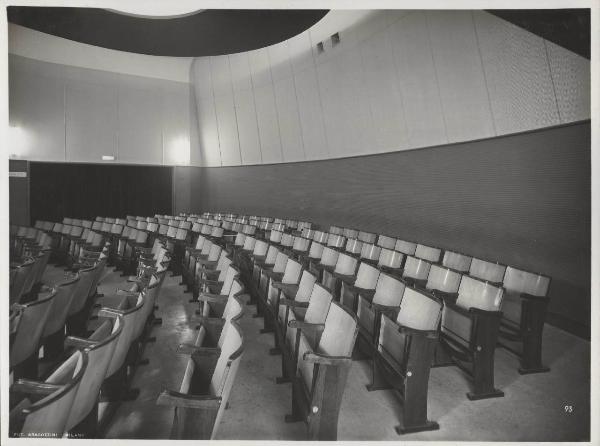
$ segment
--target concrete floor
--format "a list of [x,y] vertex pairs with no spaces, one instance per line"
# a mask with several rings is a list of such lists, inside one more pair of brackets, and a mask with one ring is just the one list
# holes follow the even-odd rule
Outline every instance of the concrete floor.
[[[387,390],[368,392],[364,386],[370,382],[370,365],[368,361],[354,361],[341,407],[338,432],[340,440],[466,440],[489,441],[589,441],[590,343],[551,326],[546,326],[544,341],[544,362],[552,369],[550,373],[520,376],[517,372],[518,360],[502,348],[496,351],[495,385],[506,393],[504,398],[470,401],[464,395],[470,388],[464,374],[456,367],[432,369],[429,386],[429,417],[440,424],[440,430],[398,436],[395,431],[402,408],[395,393]],[[180,279],[167,276],[159,298],[157,316],[163,317],[163,325],[154,327],[156,342],[147,345],[145,353],[151,364],[138,367],[133,384],[142,391],[136,401],[121,403],[107,431],[106,438],[137,439],[164,439],[169,437],[173,414],[172,409],[154,404],[158,395],[164,388],[179,389],[187,358],[175,353],[178,344],[192,341],[195,336],[193,314],[198,305],[188,303],[189,296],[178,283]],[[245,351],[230,399],[230,409],[225,412],[218,434],[217,439],[272,440],[304,440],[307,433],[304,423],[284,423],[284,415],[289,412],[291,403],[291,384],[276,384],[275,379],[280,373],[280,357],[267,355],[273,344],[273,334],[258,334],[263,320],[251,318],[256,308],[250,305],[240,323],[245,339]],[[110,272],[100,285],[100,292],[110,294],[125,281],[116,273]],[[45,282],[50,284],[58,271],[49,266]],[[573,406],[573,413],[564,413],[566,405]]]

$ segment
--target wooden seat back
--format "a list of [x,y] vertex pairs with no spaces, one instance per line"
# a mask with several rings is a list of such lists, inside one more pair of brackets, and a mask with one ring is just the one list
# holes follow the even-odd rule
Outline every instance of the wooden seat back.
[[502,307],[503,317],[516,324],[520,324],[522,309],[520,294],[523,293],[538,297],[546,297],[547,295],[550,283],[550,278],[540,274],[525,271],[507,266],[503,280],[503,285],[506,291],[506,295]]
[[335,264],[335,269],[333,270],[337,273],[345,275],[354,275],[356,271],[358,264],[358,260],[354,257],[344,253],[340,253]]
[[50,312],[56,294],[56,290],[52,290],[38,294],[37,300],[23,304],[16,304],[14,307],[18,313],[18,322],[14,338],[10,347],[10,357],[9,362],[11,368],[19,364],[37,351],[42,333]]
[[357,239],[359,232],[358,230],[350,228],[343,228],[342,231],[341,235],[342,235],[348,239],[350,238],[353,239]]
[[382,249],[381,247],[374,244],[364,242],[362,248],[361,247],[360,258],[362,259],[371,261],[376,262],[380,257]]
[[69,308],[68,316],[74,315],[83,309],[91,290],[95,275],[98,271],[99,264],[79,270],[78,275],[80,279],[77,283],[75,292]]
[[115,318],[121,315],[123,322],[123,327],[121,333],[118,338],[115,348],[105,375],[105,379],[110,377],[121,368],[123,364],[130,346],[134,339],[134,335],[136,328],[136,321],[144,303],[144,299],[141,292],[136,296],[124,296],[118,309],[101,308],[98,313],[99,318],[100,316]]
[[334,234],[330,233],[327,240],[327,246],[329,247],[338,248],[338,249],[343,247],[347,239],[343,236],[338,234]]
[[361,250],[362,250],[363,242],[353,238],[348,238],[346,242],[345,248],[344,248],[347,253],[354,254],[360,254]]
[[233,284],[234,279],[239,275],[239,271],[232,265],[231,265],[227,268],[224,279],[222,287],[220,291],[220,294],[228,294]]
[[422,281],[426,281],[428,277],[431,266],[431,263],[421,259],[411,256],[407,256],[406,259],[404,269],[402,275],[403,277]]
[[281,237],[281,239],[280,244],[284,247],[290,248],[293,246],[294,238],[292,234],[287,233],[283,233]]
[[457,293],[458,291],[462,276],[459,272],[436,264],[432,264],[427,278],[426,289],[433,291],[440,291],[444,293]]
[[42,338],[55,333],[60,330],[64,330],[64,328],[69,309],[80,279],[78,275],[60,283],[55,286],[56,294],[42,334]]
[[207,260],[213,262],[217,261],[220,257],[222,250],[221,246],[215,244],[211,244],[208,254]]
[[440,261],[441,255],[441,249],[439,248],[432,247],[421,244],[417,244],[415,251],[414,256],[432,263],[436,263]]
[[340,254],[339,252],[332,248],[327,246],[328,247],[324,247],[320,261],[320,265],[334,267]]
[[426,293],[406,286],[403,296],[396,322],[400,325],[420,330],[424,330],[433,331],[437,330],[440,320],[443,306],[442,301]]
[[247,236],[243,233],[242,232],[238,232],[236,235],[234,242],[234,246],[239,247],[243,247],[244,245],[245,240]]
[[311,241],[303,236],[296,236],[293,241],[292,250],[298,252],[308,252]]
[[377,246],[379,246],[382,248],[388,249],[390,250],[394,250],[396,243],[396,238],[380,234],[378,237],[377,242]]
[[471,265],[472,257],[467,255],[455,252],[449,251],[445,251],[444,254],[442,264],[444,266],[455,270],[464,273],[468,273]]
[[379,278],[380,272],[377,268],[370,264],[365,262],[361,262],[358,269],[354,286],[364,289],[375,289]]
[[14,273],[12,281],[10,285],[9,296],[10,303],[17,302],[23,293],[28,284],[28,280],[31,280],[31,276],[33,275],[33,269],[35,261],[31,258],[27,258],[25,262],[13,269]]
[[343,233],[343,229],[337,226],[331,225],[333,226],[330,226],[328,231],[330,235],[331,234],[340,235]]
[[266,242],[262,240],[256,240],[252,254],[255,256],[265,256],[269,248],[269,244]]
[[372,233],[363,231],[359,231],[357,236],[358,240],[362,241],[362,242],[370,244],[374,244],[376,242],[377,236],[375,233]]
[[417,245],[416,243],[402,240],[401,239],[397,239],[394,248],[394,250],[410,256],[414,256],[416,251]]
[[390,306],[399,306],[404,292],[405,284],[400,280],[386,273],[380,273],[377,282],[375,289],[375,293],[373,297],[373,303],[375,303]]
[[62,437],[68,419],[69,413],[79,387],[82,378],[88,365],[88,354],[84,351],[75,351],[43,384],[58,385],[57,390],[40,399],[38,395],[32,395],[21,402],[10,414],[10,433],[19,433],[26,437],[46,436]]
[[377,265],[379,267],[384,267],[394,269],[398,269],[401,267],[404,260],[405,254],[401,253],[401,252],[385,248],[382,248],[380,254]]
[[256,238],[252,236],[249,235],[245,237],[244,244],[243,243],[242,249],[246,251],[253,251],[254,247],[256,243]]
[[308,257],[312,259],[321,259],[323,252],[324,248],[325,248],[323,244],[315,241],[313,241],[310,246]]
[[274,245],[269,245],[269,247],[267,251],[266,256],[264,263],[268,265],[274,265],[278,254],[279,254],[279,249]]
[[502,283],[506,270],[506,266],[496,263],[482,260],[477,258],[473,258],[470,266],[469,273],[470,276],[486,281],[498,284]]
[[118,340],[123,328],[123,320],[121,316],[115,318],[111,318],[104,321],[87,339],[86,347],[79,348],[86,350],[88,357],[88,364],[85,370],[71,407],[65,428],[66,432],[70,430],[83,420],[94,408],[97,403],[99,391],[109,366],[110,360],[114,353]]
[[328,241],[329,234],[325,232],[316,230],[314,233],[313,240],[314,241],[320,244],[324,244]]
[[275,230],[271,230],[269,238],[269,241],[272,243],[280,243],[283,233],[279,231]]
[[301,230],[301,235],[303,238],[310,239],[312,240],[314,236],[315,232],[315,230],[305,226]]

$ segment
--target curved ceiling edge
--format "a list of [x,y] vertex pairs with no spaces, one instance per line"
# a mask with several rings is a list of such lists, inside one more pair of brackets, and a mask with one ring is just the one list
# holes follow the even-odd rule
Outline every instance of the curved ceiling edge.
[[153,18],[137,17],[97,8],[37,7],[9,6],[7,10],[9,22],[59,37],[104,48],[147,55],[179,57],[197,57],[222,55],[249,51],[279,43],[303,32],[327,15],[328,10],[208,10],[173,18]]

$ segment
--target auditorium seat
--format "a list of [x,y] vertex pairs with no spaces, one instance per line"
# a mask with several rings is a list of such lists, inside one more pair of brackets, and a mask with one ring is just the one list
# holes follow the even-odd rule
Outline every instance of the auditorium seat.
[[48,292],[55,290],[56,294],[41,336],[41,344],[43,345],[44,357],[45,360],[54,360],[58,358],[63,351],[63,345],[65,337],[65,326],[69,310],[80,280],[80,276],[76,275],[56,284],[53,288],[47,287],[43,287],[41,291]]
[[70,409],[65,429],[69,434],[78,438],[97,438],[98,432],[98,409],[100,389],[123,328],[123,317],[105,319],[88,338],[68,337],[65,341],[65,347],[86,351],[88,358],[88,364],[81,379],[81,381]]
[[267,272],[264,273],[270,276],[266,297],[264,316],[264,327],[261,332],[265,333],[274,331],[279,312],[279,303],[281,291],[286,289],[287,286],[299,284],[300,278],[302,271],[302,264],[286,256],[287,259],[282,276]]
[[[473,380],[473,390],[466,395],[472,400],[505,396],[503,392],[494,388],[494,358],[501,315],[500,309],[503,297],[503,289],[486,282],[464,275],[460,285],[457,299],[455,303],[445,302],[442,315],[440,345],[436,353],[436,366],[455,364],[464,371]],[[450,363],[446,360],[445,356],[449,357]]]
[[442,262],[443,266],[457,271],[463,273],[468,273],[470,269],[471,263],[473,259],[472,257],[467,255],[456,252],[445,250]]
[[372,243],[364,242],[361,249],[359,257],[361,261],[365,261],[373,264],[377,263],[381,255],[382,248]]
[[190,356],[179,391],[165,390],[158,397],[157,404],[174,407],[174,415],[171,435],[171,439],[184,439],[203,440],[214,439],[216,435],[236,377],[243,351],[243,337],[240,329],[236,322],[230,321],[227,326],[221,348],[207,348],[197,347]]
[[328,268],[333,270],[337,262],[338,256],[341,254],[337,250],[326,245],[323,249],[320,259],[316,260],[310,259],[309,268],[312,273],[318,278],[318,281],[322,283],[323,277],[323,271]]
[[426,290],[445,301],[454,303],[458,295],[458,291],[462,277],[462,274],[454,270],[433,263],[430,268],[425,287]]
[[383,248],[391,250],[394,250],[397,241],[396,238],[380,234],[379,235],[377,241],[377,245]]
[[297,373],[293,380],[292,393],[292,413],[285,418],[287,422],[302,421],[307,422],[308,440],[337,440],[338,420],[342,399],[352,361],[350,356],[353,350],[357,334],[357,325],[356,318],[337,303],[331,302],[324,324],[318,324],[319,328],[315,333],[314,325],[298,321],[290,321],[299,332]]
[[327,265],[323,265],[322,278],[321,283],[330,290],[336,301],[340,301],[340,295],[342,280],[350,280],[354,279],[357,270],[358,264],[357,258],[345,253],[339,253],[334,267],[330,269]]
[[377,261],[377,267],[382,271],[392,275],[400,276],[402,272],[405,261],[406,255],[398,251],[392,249],[382,248],[379,257]]
[[27,303],[11,305],[10,311],[13,313],[13,323],[11,327],[13,331],[10,347],[9,366],[10,370],[13,371],[15,379],[22,377],[33,379],[38,379],[38,353],[41,337],[56,295],[56,290],[53,289],[48,291],[44,291],[39,294],[36,300]]
[[[317,282],[313,282],[313,284],[308,301],[300,300],[301,295],[296,294],[295,299],[281,298],[279,304],[285,308],[285,313],[283,318],[277,326],[278,345],[282,353],[282,376],[275,381],[278,383],[289,382],[296,373],[298,357],[298,349],[297,348],[300,334],[291,321],[301,321],[316,327],[323,325],[333,297],[327,289]],[[306,284],[310,284],[310,279],[308,279]]]
[[431,263],[413,256],[408,256],[407,255],[402,273],[402,279],[410,285],[423,289],[425,289],[431,266]]
[[442,308],[442,300],[428,293],[406,286],[397,317],[391,318],[382,313],[377,346],[377,353],[372,364],[372,383],[366,386],[369,391],[391,388],[396,389],[403,403],[400,425],[395,428],[399,434],[439,429],[438,423],[428,420],[428,384],[431,364],[438,339],[438,329]]
[[88,355],[86,351],[76,351],[43,382],[21,379],[14,382],[10,389],[9,435],[13,437],[27,437],[62,438],[71,407],[88,364]]
[[495,285],[501,285],[503,281],[506,269],[506,266],[500,264],[482,260],[477,258],[473,258],[469,270],[469,275],[475,278],[490,282]]
[[505,292],[501,307],[502,315],[500,330],[500,345],[517,355],[520,359],[519,373],[523,374],[547,372],[551,369],[542,364],[542,349],[543,331],[547,308],[549,302],[548,291],[550,284],[550,277],[517,269],[509,266],[506,270],[503,282]]
[[357,313],[358,301],[358,294],[361,293],[366,296],[370,294],[374,294],[375,287],[376,287],[380,272],[376,267],[366,262],[361,262],[357,271],[356,277],[342,279],[340,295],[340,303],[353,313]]
[[394,250],[402,253],[407,255],[408,256],[414,256],[417,248],[417,244],[413,242],[406,241],[399,239],[397,239],[395,243]]
[[359,324],[359,341],[357,342],[358,352],[371,357],[376,349],[380,323],[382,313],[394,320],[400,307],[406,284],[399,279],[385,273],[380,273],[375,288],[374,293],[366,292],[358,294],[357,315]]

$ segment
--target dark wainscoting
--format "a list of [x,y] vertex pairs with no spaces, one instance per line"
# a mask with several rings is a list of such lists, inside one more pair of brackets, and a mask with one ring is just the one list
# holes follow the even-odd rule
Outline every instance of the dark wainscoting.
[[172,167],[154,166],[113,165],[30,162],[30,187],[31,223],[40,220],[61,221],[64,216],[79,218],[92,219],[99,215],[119,217],[127,215],[153,215],[157,213],[171,213],[173,200],[172,193],[172,185],[173,171]]
[[12,173],[17,173],[25,174],[25,176],[9,176],[9,220],[10,224],[25,225],[29,225],[29,163],[24,160],[9,160],[9,171]]
[[548,318],[563,328],[589,338],[590,316],[591,195],[590,171],[591,138],[590,121],[485,140],[408,151],[333,160],[271,165],[196,169],[191,180],[192,211],[218,210],[261,215],[270,215],[310,220],[324,227],[334,224],[387,234],[444,248],[459,250],[472,255],[553,276],[550,311],[557,316]]

